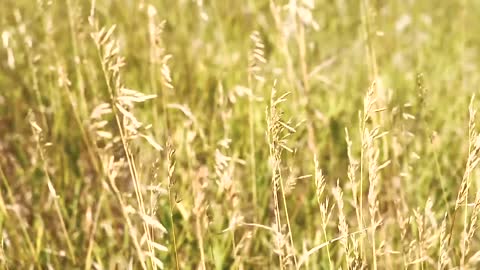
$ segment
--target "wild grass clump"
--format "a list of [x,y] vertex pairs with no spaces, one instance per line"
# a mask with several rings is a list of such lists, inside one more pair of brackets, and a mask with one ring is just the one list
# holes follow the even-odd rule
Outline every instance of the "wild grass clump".
[[476,94],[480,80],[477,47],[479,35],[473,28],[480,6],[472,1],[445,2],[411,1],[396,2],[303,0],[299,1],[120,1],[47,1],[5,0],[0,2],[0,241],[0,265],[2,269],[374,269],[477,269],[480,265],[478,227],[480,207],[480,141]]

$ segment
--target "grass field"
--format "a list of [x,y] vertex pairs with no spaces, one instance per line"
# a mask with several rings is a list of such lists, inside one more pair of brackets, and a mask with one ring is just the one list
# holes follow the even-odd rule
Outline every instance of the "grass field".
[[480,269],[480,236],[477,230],[480,207],[480,137],[478,132],[480,100],[474,96],[480,88],[480,33],[477,29],[480,1],[276,0],[130,0],[0,0],[0,264],[2,269],[411,269]]

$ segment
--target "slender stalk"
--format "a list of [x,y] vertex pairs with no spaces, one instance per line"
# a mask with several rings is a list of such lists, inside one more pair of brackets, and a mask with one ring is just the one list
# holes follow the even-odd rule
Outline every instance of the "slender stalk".
[[[24,223],[20,217],[18,212],[14,211],[17,215],[18,222],[28,248],[32,256],[34,262],[37,263],[38,259],[35,250],[33,243],[30,236]],[[9,200],[11,204],[15,204],[15,200],[9,184],[8,181],[1,164],[0,165],[0,176],[7,192],[7,195]],[[6,211],[5,215],[6,217],[8,213]]]
[[[124,152],[127,159],[127,163],[134,187],[135,196],[139,207],[140,213],[142,216],[146,215],[144,203],[137,171],[135,163],[134,158],[128,146],[128,144],[124,130],[124,126],[120,119],[120,114],[116,106],[116,94],[119,89],[115,89],[111,84],[111,80],[109,71],[107,69],[107,63],[102,55],[102,50],[100,42],[94,42],[97,48],[97,52],[101,65],[105,81],[110,97],[110,103],[114,116],[115,120],[120,136]],[[148,250],[150,254],[154,254],[154,249],[151,244],[152,240],[152,234],[149,226],[146,221],[142,222],[147,241]],[[155,261],[149,256],[152,266],[156,266]],[[118,80],[120,78],[115,78]]]
[[[255,139],[255,132],[254,113],[254,109],[253,98],[251,95],[249,98],[249,133],[250,151],[249,155],[250,167],[251,186],[252,198],[252,204],[255,210],[257,206],[257,186],[256,167],[255,152],[256,154]],[[252,81],[251,76],[249,76],[249,86],[253,93]]]
[[[204,249],[203,237],[199,236],[201,237],[198,237],[199,243],[200,252],[202,269],[205,270],[207,269],[206,266],[205,252]],[[201,235],[201,226],[199,218],[196,218],[195,225],[197,235]]]
[[127,206],[124,201],[118,189],[115,184],[115,179],[113,179],[111,175],[108,175],[109,185],[113,192],[118,202],[119,202],[121,211],[123,216],[126,223],[129,234],[134,246],[141,265],[144,270],[148,269],[146,263],[145,265],[144,253],[136,236],[134,227],[133,226],[130,218],[126,210]]
[[174,199],[172,196],[172,190],[171,190],[174,184],[173,175],[174,170],[175,166],[175,162],[172,160],[174,156],[174,149],[171,149],[171,144],[167,142],[167,168],[168,172],[167,173],[168,191],[169,201],[170,219],[172,230],[172,236],[174,251],[175,258],[176,268],[178,270],[180,269],[179,265],[179,261],[177,249],[177,245],[175,229],[175,224],[173,218],[173,207]]
[[73,8],[71,0],[66,0],[70,33],[70,37],[72,46],[74,63],[76,78],[76,83],[78,91],[80,92],[82,113],[86,113],[87,106],[85,96],[85,84],[83,75],[81,71],[81,57],[79,51],[79,44],[83,43],[78,42],[76,30],[75,20],[73,12]]
[[[293,240],[293,234],[291,228],[286,199],[283,182],[284,181],[280,178],[279,180],[280,184],[281,193],[283,201],[284,208],[286,220],[289,233],[289,238],[291,246],[293,249],[295,248]],[[295,268],[298,268],[297,260],[296,255],[297,254],[293,253],[293,257]]]
[[93,248],[95,241],[95,235],[97,228],[101,211],[102,206],[103,208],[104,198],[104,190],[102,189],[99,200],[98,201],[98,205],[96,210],[94,219],[92,227],[90,232],[87,250],[87,253],[85,261],[85,265],[84,269],[86,270],[91,269],[92,263],[92,254]]
[[44,155],[43,150],[40,145],[40,143],[37,139],[37,150],[41,158],[44,172],[47,179],[47,183],[50,194],[53,198],[54,203],[55,211],[59,220],[61,224],[61,228],[67,243],[67,247],[71,258],[74,264],[76,264],[76,259],[72,243],[66,227],[59,203],[58,197],[54,188],[53,183],[51,179],[48,171],[47,162]]

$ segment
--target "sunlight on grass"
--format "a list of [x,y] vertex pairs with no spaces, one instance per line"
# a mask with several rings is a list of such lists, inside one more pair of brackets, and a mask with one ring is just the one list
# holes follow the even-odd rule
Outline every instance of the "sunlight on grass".
[[472,269],[480,268],[480,240],[477,232],[480,203],[480,139],[477,114],[480,77],[477,22],[480,6],[476,1],[272,0],[223,1],[83,0],[48,1],[2,0],[0,6],[0,264],[2,269]]

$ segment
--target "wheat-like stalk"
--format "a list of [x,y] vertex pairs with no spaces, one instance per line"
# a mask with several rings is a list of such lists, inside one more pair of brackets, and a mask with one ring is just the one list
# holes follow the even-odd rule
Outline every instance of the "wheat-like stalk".
[[[326,181],[322,171],[319,167],[319,163],[317,158],[315,154],[314,159],[314,165],[315,171],[314,178],[316,199],[321,215],[321,223],[322,231],[324,236],[325,242],[328,242],[327,228],[332,212],[332,208],[329,209],[329,202],[328,198],[324,198],[324,202],[322,199],[326,184]],[[327,248],[327,253],[329,264],[329,266],[332,270],[333,266],[331,258],[330,248],[327,244],[326,250]]]
[[174,205],[176,201],[173,196],[172,191],[175,185],[175,182],[173,174],[175,169],[175,150],[172,144],[169,140],[166,145],[167,157],[167,181],[169,201],[170,219],[172,229],[173,249],[174,247],[175,261],[176,269],[178,270],[180,269],[179,265],[179,261],[177,243],[176,235],[175,230],[175,225],[173,217]]
[[278,111],[277,106],[285,101],[289,92],[277,98],[276,93],[275,82],[271,92],[270,105],[267,111],[267,133],[270,157],[270,165],[272,169],[272,188],[274,203],[275,204],[274,213],[277,221],[275,221],[277,234],[277,249],[282,247],[283,240],[281,216],[278,194],[279,192],[282,199],[288,232],[289,243],[290,247],[286,251],[285,258],[280,252],[279,255],[281,269],[285,263],[288,263],[289,258],[293,258],[294,265],[297,266],[296,256],[294,252],[294,248],[292,232],[289,217],[286,201],[284,186],[281,171],[281,155],[284,149],[292,153],[292,151],[287,145],[287,139],[291,132],[295,132],[295,130],[287,124],[281,121],[281,117],[282,113]]
[[112,111],[126,159],[130,174],[132,179],[140,216],[143,222],[144,234],[148,249],[147,254],[153,267],[163,267],[163,263],[155,256],[156,250],[163,251],[165,250],[164,246],[154,241],[153,228],[166,233],[165,227],[154,218],[147,213],[143,197],[141,184],[137,167],[130,145],[131,141],[136,138],[143,138],[159,152],[162,148],[152,137],[142,133],[141,129],[143,125],[134,115],[131,111],[136,103],[141,103],[151,99],[156,98],[156,95],[146,95],[137,91],[124,87],[121,76],[120,69],[125,65],[125,61],[123,57],[119,55],[120,49],[117,41],[112,38],[113,33],[115,29],[115,25],[107,29],[103,28],[99,29],[93,17],[91,21],[92,27],[96,28],[91,35],[97,50],[101,64],[103,73],[110,97],[110,107]]
[[474,204],[470,219],[468,226],[468,230],[466,231],[466,235],[464,235],[464,243],[461,250],[461,267],[465,267],[465,261],[470,251],[473,238],[478,228],[478,224],[477,223],[478,219],[478,215],[480,212],[480,191],[477,191],[475,198]]
[[351,260],[350,256],[351,252],[348,239],[349,227],[347,223],[345,214],[344,209],[343,192],[337,179],[337,186],[332,189],[332,193],[337,205],[338,215],[338,229],[342,238],[340,242],[343,247],[345,254],[345,259],[348,267]]
[[449,238],[447,234],[447,214],[445,214],[444,218],[441,225],[441,231],[439,241],[440,242],[439,249],[439,257],[437,269],[439,270],[448,269],[448,268],[450,264],[450,260],[448,246],[448,238]]
[[[458,191],[452,216],[452,223],[450,226],[448,245],[450,246],[454,230],[455,223],[456,219],[457,210],[461,207],[464,202],[465,205],[464,226],[463,235],[465,236],[466,234],[468,219],[467,221],[468,209],[468,193],[471,183],[470,176],[480,162],[480,135],[477,133],[475,124],[476,114],[476,110],[474,107],[474,100],[475,96],[473,95],[470,102],[469,109],[469,141],[468,154],[465,171],[463,175],[459,190]],[[462,243],[462,249],[466,250],[465,246],[466,244],[466,238],[464,237]]]

